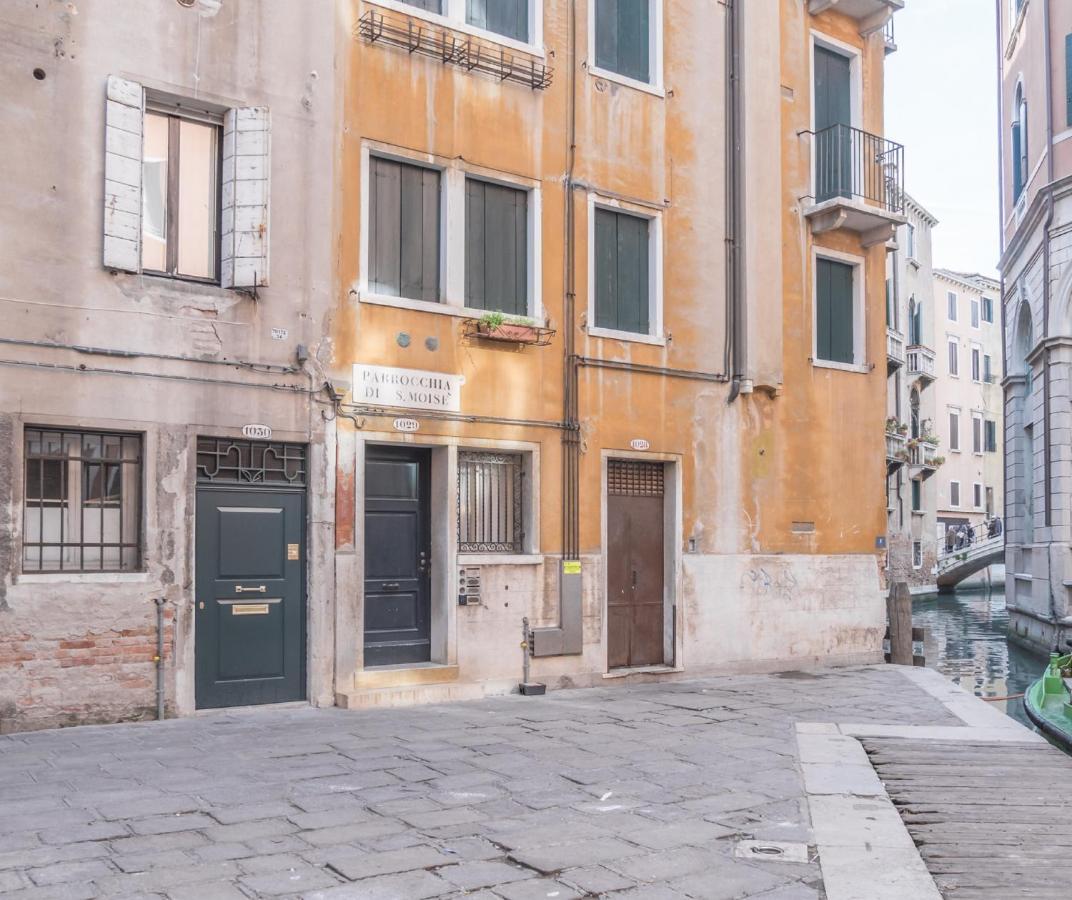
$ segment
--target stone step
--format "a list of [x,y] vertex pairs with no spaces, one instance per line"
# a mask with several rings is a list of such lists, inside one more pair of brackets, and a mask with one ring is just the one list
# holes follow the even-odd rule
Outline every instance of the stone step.
[[354,689],[363,690],[385,688],[411,687],[420,685],[457,682],[459,671],[458,665],[424,664],[377,667],[357,672],[354,681]]
[[489,693],[481,683],[450,683],[406,685],[393,687],[347,690],[336,692],[336,704],[343,709],[357,709],[384,708],[454,702],[465,700],[480,699]]

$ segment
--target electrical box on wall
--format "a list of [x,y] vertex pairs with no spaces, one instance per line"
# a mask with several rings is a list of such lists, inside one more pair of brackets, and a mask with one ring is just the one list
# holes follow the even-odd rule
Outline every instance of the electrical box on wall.
[[481,601],[481,571],[479,566],[460,566],[458,572],[458,605],[480,605]]

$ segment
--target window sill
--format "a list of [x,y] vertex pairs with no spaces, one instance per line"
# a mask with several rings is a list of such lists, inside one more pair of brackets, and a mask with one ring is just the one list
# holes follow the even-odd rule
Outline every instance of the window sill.
[[871,372],[871,366],[852,363],[853,364],[816,359],[811,360],[813,367],[844,371],[860,374],[867,374]]
[[544,563],[544,556],[539,554],[477,553],[457,553],[458,565],[490,566],[495,565],[511,565],[515,566],[528,565],[536,566]]
[[593,65],[587,68],[590,75],[647,93],[660,98],[665,98],[666,94],[661,85],[640,81]]
[[666,346],[666,341],[665,337],[597,327],[587,327],[587,334],[591,337],[620,340],[659,346]]
[[15,576],[15,584],[90,584],[113,583],[146,583],[150,581],[150,576],[148,572],[90,572],[65,571],[61,572],[43,572],[21,573]]
[[[444,302],[436,302],[378,294],[366,291],[359,291],[358,296],[359,302],[408,310],[471,319],[479,319],[492,310],[470,308],[454,305]],[[526,324],[538,327],[543,324],[533,316],[523,316],[503,313],[504,316],[518,320],[520,324]]]
[[489,30],[480,28],[447,16],[427,11],[397,0],[365,0],[368,4],[378,6],[417,19],[426,21],[454,31],[473,36],[541,59],[545,58],[545,52],[543,48],[531,43],[520,41]]

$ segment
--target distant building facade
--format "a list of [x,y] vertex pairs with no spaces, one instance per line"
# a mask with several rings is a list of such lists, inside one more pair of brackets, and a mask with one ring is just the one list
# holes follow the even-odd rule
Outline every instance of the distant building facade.
[[936,338],[939,374],[936,385],[936,432],[944,462],[937,476],[937,528],[939,541],[945,544],[949,529],[972,528],[982,537],[981,523],[1004,515],[1002,352],[1000,312],[1000,283],[983,276],[935,269],[932,305],[936,316]]
[[907,222],[897,229],[896,249],[888,255],[887,296],[887,417],[886,432],[888,544],[887,557],[887,581],[904,581],[917,590],[933,586],[938,547],[935,539],[937,494],[933,476],[937,468],[938,451],[935,436],[935,315],[932,301],[932,232],[938,220],[910,196],[905,198]]
[[1013,631],[1022,639],[1045,650],[1061,648],[1072,633],[1072,422],[1069,379],[1072,374],[1072,139],[1072,85],[1067,37],[1072,31],[1072,6],[1066,3],[1010,2],[998,2],[1000,69],[1002,279],[1005,365],[1006,596]]

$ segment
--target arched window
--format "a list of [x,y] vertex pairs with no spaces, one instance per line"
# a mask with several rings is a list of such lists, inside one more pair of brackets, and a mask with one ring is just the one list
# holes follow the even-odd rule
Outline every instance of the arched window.
[[1024,93],[1022,84],[1017,84],[1015,96],[1014,117],[1012,124],[1012,157],[1013,179],[1013,199],[1017,202],[1027,185],[1029,175],[1028,168],[1028,132],[1027,103]]

